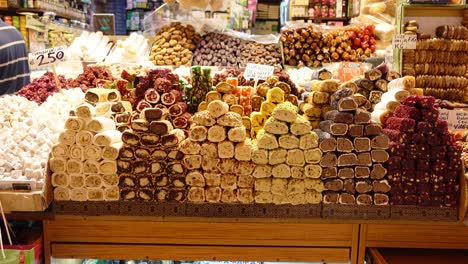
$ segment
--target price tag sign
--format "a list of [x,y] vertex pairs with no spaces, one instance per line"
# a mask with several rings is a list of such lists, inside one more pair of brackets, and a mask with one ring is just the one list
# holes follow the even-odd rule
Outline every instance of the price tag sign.
[[398,49],[416,49],[417,35],[399,34],[397,34],[393,36],[392,43],[393,48]]
[[57,47],[40,51],[38,52],[30,53],[29,56],[29,60],[30,68],[32,69],[36,69],[48,67],[52,66],[56,64],[65,60],[65,55],[67,48],[66,46],[59,46],[61,47]]
[[248,80],[250,79],[259,80],[265,80],[270,76],[272,76],[274,72],[274,68],[273,66],[257,64],[248,63],[244,73],[244,77]]
[[439,119],[447,121],[450,130],[468,130],[468,111],[458,110],[454,110],[440,109]]

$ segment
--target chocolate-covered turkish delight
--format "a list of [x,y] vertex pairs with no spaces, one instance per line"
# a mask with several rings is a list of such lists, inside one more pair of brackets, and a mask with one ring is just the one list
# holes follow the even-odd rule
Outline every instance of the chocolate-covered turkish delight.
[[370,166],[372,165],[372,161],[371,154],[370,152],[362,152],[357,154],[357,164],[355,165],[362,166]]
[[356,178],[368,178],[370,175],[370,171],[369,167],[363,166],[356,166],[355,169],[355,174]]
[[389,157],[389,155],[386,150],[382,150],[378,149],[376,150],[372,150],[371,153],[372,160],[373,162],[382,163],[387,161]]
[[383,206],[384,205],[388,205],[389,203],[389,199],[388,195],[380,193],[375,193],[374,196],[374,203],[375,205],[379,205]]
[[336,150],[337,142],[335,138],[325,138],[320,141],[319,147],[321,151],[325,152],[329,152],[334,151]]
[[348,192],[346,193],[354,194],[355,192],[355,183],[354,179],[346,179],[344,180],[343,181],[343,191]]
[[341,123],[352,124],[354,120],[354,116],[352,113],[348,112],[341,112],[337,110],[333,110],[328,112],[325,114],[325,119],[328,120],[332,121],[335,123]]
[[337,164],[340,168],[340,166],[344,167],[349,166],[354,166],[357,164],[358,160],[358,159],[355,153],[344,153],[346,154],[342,154],[338,157]]
[[337,161],[338,159],[335,153],[329,152],[324,154],[323,154],[322,158],[320,162],[320,166],[325,167],[336,167],[337,165]]
[[371,180],[372,179],[383,179],[387,173],[387,169],[381,164],[374,164],[370,173]]
[[323,170],[322,171],[321,178],[324,179],[332,178],[336,178],[338,174],[337,173],[337,168],[335,167],[325,167],[321,169]]
[[382,128],[380,124],[376,124],[372,123],[374,124],[369,124],[365,125],[364,131],[364,135],[367,136],[377,136],[381,134],[382,134]]
[[327,192],[323,194],[323,203],[326,204],[337,204],[339,200],[339,193],[333,192]]
[[371,115],[368,111],[358,108],[355,112],[354,120],[356,124],[369,124],[371,120]]
[[351,152],[355,149],[354,148],[352,141],[347,138],[342,137],[338,137],[337,140],[337,151],[340,152]]
[[353,111],[357,109],[358,105],[352,96],[344,98],[338,100],[338,110],[341,111]]
[[357,192],[360,193],[366,193],[371,192],[373,188],[372,184],[368,181],[356,181],[355,187]]
[[331,191],[341,191],[343,188],[343,180],[339,179],[331,179],[333,180],[328,180],[324,182],[325,189]]
[[372,138],[371,145],[372,149],[387,149],[389,146],[389,138],[385,134],[383,135],[376,136]]
[[359,194],[356,198],[356,203],[359,205],[372,205],[373,203],[373,199],[371,195],[367,194]]
[[367,137],[358,137],[354,138],[354,147],[356,152],[363,152],[370,151],[371,149],[371,142],[369,138]]
[[340,168],[338,171],[338,177],[342,179],[353,179],[355,176],[355,172],[353,168]]
[[354,195],[347,193],[341,193],[339,199],[339,204],[354,204],[356,203]]
[[334,123],[334,122],[330,120],[328,120],[320,122],[320,129],[322,129],[324,131],[336,136],[342,135],[346,135],[346,134],[348,130],[348,125],[344,123]]
[[[348,136],[355,137],[362,137],[364,134],[364,126],[362,125],[350,124],[348,128]],[[366,127],[368,126],[370,125],[366,125]]]

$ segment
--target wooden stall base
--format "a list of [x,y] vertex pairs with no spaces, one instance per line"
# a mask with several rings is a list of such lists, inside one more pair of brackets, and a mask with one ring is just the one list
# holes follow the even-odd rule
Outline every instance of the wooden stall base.
[[44,242],[46,263],[50,263],[50,257],[59,258],[80,258],[85,257],[135,259],[146,258],[150,259],[221,260],[271,261],[356,263],[359,233],[359,223],[343,223],[327,220],[315,220],[245,219],[182,218],[106,216],[85,217],[56,215],[55,219],[44,221],[45,238]]

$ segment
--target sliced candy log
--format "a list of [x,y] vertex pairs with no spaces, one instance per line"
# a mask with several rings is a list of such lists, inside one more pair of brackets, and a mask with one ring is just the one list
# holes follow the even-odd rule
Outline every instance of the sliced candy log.
[[327,192],[323,194],[323,203],[326,204],[337,204],[339,200],[339,193],[335,192]]
[[366,79],[373,81],[374,81],[378,80],[382,78],[383,74],[379,69],[375,68],[368,71],[366,71],[364,75]]
[[320,140],[320,142],[319,146],[320,150],[324,152],[328,152],[335,151],[337,146],[337,142],[335,138],[331,137],[327,138],[324,138]]
[[345,179],[343,182],[343,191],[344,191],[350,194],[354,194],[355,192],[355,183],[353,179]]
[[328,153],[323,154],[322,158],[320,162],[320,166],[325,167],[336,167],[338,159],[335,153],[331,152],[326,152]]
[[371,141],[371,145],[372,149],[388,149],[389,145],[389,140],[388,136],[384,135],[381,135],[373,137]]
[[338,174],[337,173],[337,168],[335,167],[324,167],[322,170],[321,178],[324,179],[332,178],[336,178]]
[[[361,125],[350,124],[348,130],[348,136],[355,137],[360,137],[364,135],[364,127],[365,126]],[[366,127],[369,126],[368,124]]]
[[382,163],[387,161],[389,157],[389,155],[386,150],[382,150],[378,149],[376,150],[372,150],[371,153],[372,160],[373,162]]
[[352,166],[356,165],[357,163],[357,158],[356,154],[352,153],[344,153],[346,154],[342,154],[338,157],[337,164],[339,167]]
[[369,124],[371,120],[371,115],[368,111],[361,109],[357,109],[355,112],[354,120],[356,124]]
[[217,119],[217,124],[222,126],[231,127],[238,127],[242,126],[243,122],[242,123],[242,118],[239,114],[232,112],[227,112],[227,113],[223,115]]
[[337,110],[342,111],[353,111],[357,109],[358,107],[358,105],[353,97],[345,97],[347,98],[343,98],[338,101],[338,106]]
[[152,121],[150,124],[149,131],[157,135],[164,135],[169,133],[169,131],[173,130],[173,127],[170,121],[164,120],[160,121]]
[[133,120],[131,123],[131,127],[134,131],[139,132],[147,132],[149,129],[149,124],[146,120],[138,119],[137,120]]
[[127,130],[122,133],[122,140],[125,144],[133,146],[135,146],[139,145],[140,141],[140,137],[137,133],[130,131]]
[[164,163],[158,162],[151,162],[149,165],[149,172],[152,174],[159,174],[164,172],[165,167]]
[[311,75],[311,80],[327,80],[332,78],[332,73],[328,70],[324,68],[322,69],[314,70]]
[[354,148],[352,141],[347,138],[342,137],[338,137],[337,140],[337,151],[340,152],[351,152],[355,149]]
[[370,171],[369,167],[365,166],[356,166],[355,169],[355,177],[358,178],[369,178],[370,175]]
[[120,190],[120,197],[125,201],[131,201],[136,199],[137,197],[137,191],[132,188],[123,188],[121,189]]
[[159,103],[160,99],[160,95],[159,94],[155,89],[151,88],[147,90],[146,90],[144,95],[145,99],[148,103],[155,104]]
[[202,167],[204,171],[209,172],[218,172],[218,165],[220,161],[219,159],[215,158],[211,158],[207,157],[202,154],[201,154],[203,158],[202,163]]
[[374,196],[374,204],[377,205],[381,206],[388,205],[389,203],[389,199],[388,195],[379,193],[375,193]]
[[174,117],[176,116],[180,116],[186,112],[187,112],[187,107],[188,107],[186,103],[184,102],[178,102],[172,105],[168,108],[169,114]]
[[373,203],[373,197],[371,195],[367,194],[359,194],[356,198],[356,203],[359,205],[372,205]]
[[136,174],[142,174],[146,173],[148,168],[147,167],[147,162],[145,161],[134,161],[132,165],[133,169],[133,173]]
[[142,188],[137,191],[137,193],[138,199],[142,201],[149,201],[153,200],[154,193],[152,189],[150,188]]
[[158,120],[165,119],[165,111],[159,108],[145,108],[145,109],[141,111],[140,118],[141,118],[149,122]]
[[170,201],[174,201],[181,202],[185,201],[187,194],[187,190],[184,188],[174,188],[169,190],[168,199]]
[[338,177],[342,179],[353,179],[355,176],[355,172],[353,168],[340,168],[338,171]]
[[154,146],[158,144],[160,139],[161,138],[157,135],[151,134],[144,134],[142,135],[141,136],[140,141],[142,145],[150,146]]
[[362,166],[370,166],[372,165],[372,161],[371,154],[370,152],[362,152],[357,154],[357,164],[355,165]]
[[358,137],[354,138],[354,147],[356,152],[361,152],[370,151],[371,149],[371,142],[369,138],[365,137]]
[[132,171],[132,165],[131,161],[119,160],[117,160],[117,167],[118,173],[131,173]]
[[158,175],[160,176],[155,176],[154,181],[154,185],[158,187],[168,187],[170,184],[169,176],[167,175]]
[[182,115],[177,117],[173,119],[173,122],[172,122],[175,128],[184,129],[188,127],[189,123],[189,121],[191,116],[188,112],[183,114]]
[[169,134],[161,136],[161,145],[166,148],[174,147],[176,146],[186,138],[185,136],[185,132],[183,130],[179,129],[175,129],[171,131],[170,130]]
[[[359,86],[357,87],[359,87],[364,89],[370,91],[374,89],[374,84],[372,80],[367,79],[363,78],[364,79],[359,79],[354,82]],[[376,79],[376,80],[380,78],[380,77]]]
[[333,121],[335,123],[341,123],[352,124],[354,121],[354,117],[352,113],[346,112],[340,112],[337,110],[333,110],[328,112],[325,114],[325,119]]
[[121,174],[119,177],[119,187],[130,187],[134,188],[138,186],[137,185],[138,183],[136,178],[135,175],[129,174]]
[[119,151],[119,158],[123,160],[131,160],[131,159],[135,158],[135,152],[133,148],[131,147],[127,147],[123,146]]
[[360,181],[356,181],[355,187],[357,192],[360,193],[368,193],[372,191],[373,189],[373,187],[370,181],[362,180],[358,180]]
[[117,114],[114,119],[116,123],[121,124],[129,124],[131,119],[131,113],[120,113],[122,114]]
[[343,180],[339,179],[331,179],[333,180],[328,180],[324,182],[325,189],[329,191],[339,191],[343,190]]
[[167,92],[165,93],[163,93],[160,98],[163,105],[168,106],[175,104],[177,102],[175,93]]
[[147,108],[151,108],[152,107],[151,104],[145,101],[140,101],[137,105],[136,109],[139,113],[140,112]]
[[373,191],[377,193],[386,193],[390,191],[391,187],[387,180],[374,180],[372,184],[373,188]]
[[346,135],[346,134],[348,130],[348,125],[343,123],[334,123],[333,121],[329,120],[325,121],[320,122],[320,129],[322,129],[324,131],[333,135]]
[[[380,90],[380,91],[385,92],[388,90],[388,82],[386,80],[382,79],[375,81],[375,87]],[[372,94],[372,92],[375,92],[373,91],[369,92]],[[382,95],[381,93],[380,96]]]
[[154,200],[157,201],[167,201],[168,199],[169,190],[167,188],[159,187],[161,188],[156,188],[154,192]]
[[355,196],[353,194],[345,193],[341,193],[339,199],[339,204],[350,205],[350,204],[354,204],[356,203]]
[[374,164],[370,173],[371,180],[372,179],[383,179],[387,174],[387,169],[381,164]]
[[134,153],[137,158],[145,160],[145,159],[149,159],[151,157],[151,153],[149,149],[143,148],[140,147],[140,148],[135,149]]
[[203,126],[195,125],[196,126],[192,126],[189,131],[189,136],[190,140],[197,142],[202,142],[206,140],[208,135],[208,130],[207,128]]

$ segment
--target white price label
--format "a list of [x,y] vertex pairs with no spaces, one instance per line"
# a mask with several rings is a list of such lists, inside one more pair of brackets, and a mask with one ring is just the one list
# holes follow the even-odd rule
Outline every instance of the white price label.
[[458,110],[454,110],[440,109],[439,119],[447,121],[450,130],[468,130],[468,111]]
[[30,68],[33,69],[43,68],[51,66],[60,62],[62,62],[65,60],[67,48],[66,46],[59,46],[61,47],[57,47],[44,50],[38,52],[30,53],[29,56],[29,60]]
[[265,80],[270,76],[272,76],[274,71],[274,67],[273,66],[257,64],[248,63],[244,73],[244,78],[248,79],[247,80],[251,79],[258,80]]
[[396,49],[416,49],[417,35],[399,34],[397,34],[393,36],[392,42],[392,46]]

